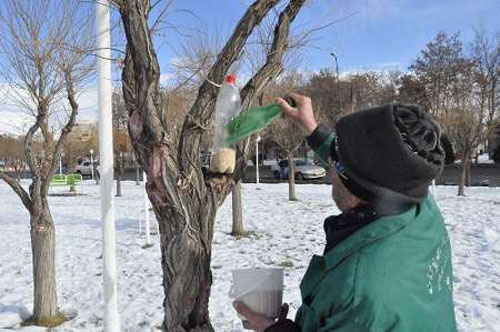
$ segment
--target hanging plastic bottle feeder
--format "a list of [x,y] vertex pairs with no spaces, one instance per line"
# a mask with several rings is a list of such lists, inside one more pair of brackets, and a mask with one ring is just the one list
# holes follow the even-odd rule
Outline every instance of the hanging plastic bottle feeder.
[[216,101],[215,112],[215,126],[214,139],[212,149],[212,154],[210,166],[211,173],[232,174],[234,171],[236,160],[236,153],[231,143],[227,142],[228,135],[226,127],[231,121],[231,120],[239,115],[241,110],[241,100],[239,90],[235,84],[236,80],[236,76],[232,74],[227,76],[225,83],[222,85]]

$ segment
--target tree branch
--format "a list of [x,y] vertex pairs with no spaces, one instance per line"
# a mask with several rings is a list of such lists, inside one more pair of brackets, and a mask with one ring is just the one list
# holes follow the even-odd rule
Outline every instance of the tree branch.
[[72,130],[76,122],[76,118],[78,114],[79,109],[79,105],[76,100],[71,70],[67,68],[64,72],[66,85],[67,98],[69,102],[71,109],[71,113],[69,118],[67,122],[63,128],[61,134],[53,152],[53,156],[51,162],[48,169],[48,173],[44,175],[44,182],[43,180],[41,191],[46,194],[48,192],[52,175],[57,167],[58,161],[61,157],[62,149],[64,145],[67,140],[69,134]]
[[34,155],[33,146],[34,136],[40,127],[40,123],[43,122],[45,115],[39,108],[37,118],[36,116],[36,121],[30,128],[27,133],[25,137],[24,144],[24,148],[25,156],[26,160],[31,172],[37,177],[40,175],[39,170],[36,164],[36,159]]
[[288,47],[288,39],[291,24],[305,2],[305,0],[291,0],[287,7],[281,12],[279,19],[275,27],[272,45],[267,55],[266,63],[259,70],[247,83],[241,92],[242,103],[247,104],[257,94],[263,89],[268,81],[274,79],[282,70],[283,57]]
[[23,204],[30,213],[32,212],[32,202],[29,195],[20,184],[20,183],[15,180],[15,179],[4,172],[0,172],[0,179],[4,180],[14,191],[17,194],[21,200]]
[[[185,120],[182,130],[180,138],[178,154],[178,159],[180,170],[184,172],[188,171],[193,165],[199,165],[198,154],[202,136],[205,131],[203,128],[208,127],[211,122],[213,115],[217,93],[217,88],[208,81],[221,82],[224,78],[231,66],[237,59],[240,55],[245,43],[255,27],[259,24],[272,7],[273,8],[280,0],[258,0],[251,5],[240,20],[233,33],[218,56],[207,77],[201,86],[197,97]],[[197,119],[196,123],[193,119]]]

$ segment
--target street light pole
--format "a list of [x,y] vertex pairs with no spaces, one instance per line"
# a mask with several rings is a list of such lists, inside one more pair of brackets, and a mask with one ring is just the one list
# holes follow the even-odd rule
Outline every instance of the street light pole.
[[93,152],[94,152],[92,148],[89,152],[90,152],[90,156],[91,168],[91,177],[93,181],[94,179],[94,167]]
[[146,172],[143,172],[144,192],[144,200],[145,218],[145,222],[146,242],[146,247],[152,246],[151,245],[150,224],[149,209],[149,199],[147,193],[146,187],[147,183],[147,176]]
[[96,1],[97,43],[96,47],[97,59],[98,83],[99,129],[99,146],[100,174],[101,216],[103,239],[103,286],[105,306],[104,321],[104,332],[120,332],[120,323],[117,300],[117,284],[116,243],[113,188],[114,174],[114,165],[112,127],[112,103],[111,76],[110,27],[109,0]]
[[339,72],[338,59],[336,54],[332,52],[329,54],[334,58],[336,66],[337,85],[338,90],[339,106],[339,110],[341,113],[342,109],[342,101],[341,90]]
[[62,163],[63,153],[62,151],[60,155],[59,166],[59,174],[61,178],[62,176]]

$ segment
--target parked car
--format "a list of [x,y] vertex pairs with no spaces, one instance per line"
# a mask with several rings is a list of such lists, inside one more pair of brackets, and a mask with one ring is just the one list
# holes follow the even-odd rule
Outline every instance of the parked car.
[[64,165],[63,164],[61,171],[59,167],[58,166],[54,172],[54,174],[68,174],[69,172],[68,173],[68,168]]
[[[76,165],[73,173],[77,173],[82,175],[82,177],[88,176],[91,177],[92,175],[92,165],[90,161],[86,160],[84,160]],[[94,176],[99,177],[99,167],[97,163],[98,162],[94,162]]]
[[[318,179],[326,176],[326,171],[324,168],[314,164],[312,161],[300,160],[294,160],[295,170],[295,179],[299,181],[306,180]],[[288,160],[281,160],[277,164],[270,166],[276,179],[288,179]]]

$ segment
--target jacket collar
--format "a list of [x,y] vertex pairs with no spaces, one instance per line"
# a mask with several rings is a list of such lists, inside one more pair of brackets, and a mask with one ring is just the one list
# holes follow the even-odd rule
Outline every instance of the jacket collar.
[[375,220],[364,224],[351,235],[336,245],[333,250],[328,251],[323,257],[325,261],[326,268],[329,269],[334,267],[339,264],[342,260],[361,248],[372,242],[385,237],[402,229],[408,225],[412,219],[410,216],[416,214],[419,205],[413,205],[412,207],[406,210],[406,212],[395,215],[383,215],[378,218],[374,217]]

